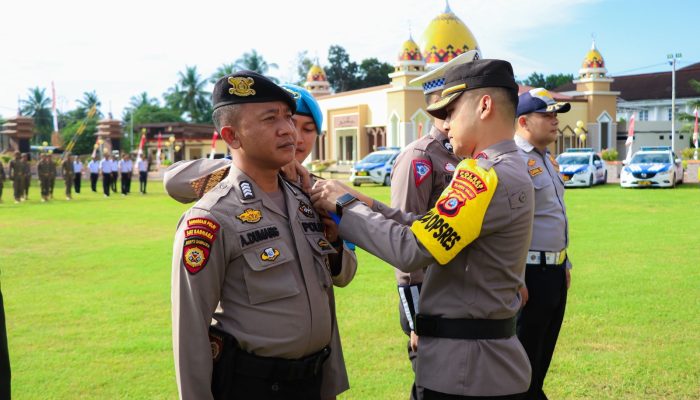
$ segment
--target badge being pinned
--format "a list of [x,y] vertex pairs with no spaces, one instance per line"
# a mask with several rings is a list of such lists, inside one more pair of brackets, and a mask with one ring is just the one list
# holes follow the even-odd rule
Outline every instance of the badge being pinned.
[[306,203],[300,200],[298,209],[304,216],[308,218],[312,218],[314,217],[314,213],[312,207]]
[[228,82],[233,87],[229,88],[229,93],[235,95],[242,97],[245,97],[256,94],[255,90],[250,87],[255,83],[253,78],[249,77],[229,77]]
[[412,160],[414,179],[416,187],[417,187],[429,176],[432,171],[432,165],[430,161],[426,160]]

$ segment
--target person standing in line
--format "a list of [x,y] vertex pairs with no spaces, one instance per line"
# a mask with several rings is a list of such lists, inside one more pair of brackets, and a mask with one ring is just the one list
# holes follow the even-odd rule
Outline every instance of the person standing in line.
[[91,191],[96,192],[97,186],[97,182],[99,177],[99,173],[100,163],[93,157],[92,156],[88,164],[88,168],[90,173]]
[[102,175],[103,187],[104,196],[109,198],[110,193],[112,174],[112,162],[110,154],[106,153],[103,157],[104,157],[100,163],[100,171]]
[[70,152],[66,152],[64,160],[61,165],[62,174],[64,179],[65,185],[65,194],[68,201],[72,200],[72,195],[71,195],[74,178],[74,170],[73,163],[70,157]]
[[130,193],[131,178],[133,171],[133,164],[128,153],[124,153],[122,159],[119,163],[119,171],[121,175],[121,190],[123,197]]
[[40,184],[40,188],[41,192],[42,202],[45,202],[49,200],[50,192],[51,168],[51,160],[49,154],[42,154],[39,162],[37,165],[37,171]]
[[31,164],[29,154],[23,153],[21,157],[22,162],[22,166],[24,170],[24,180],[23,187],[24,191],[23,196],[23,200],[28,200],[28,193],[31,182]]
[[148,161],[145,159],[143,154],[139,155],[138,168],[139,172],[139,176],[140,194],[146,194],[147,181],[148,173]]
[[0,204],[2,201],[2,194],[3,190],[4,182],[6,178],[4,167],[4,166],[1,160],[0,161]]
[[119,154],[112,156],[110,160],[111,164],[111,180],[110,178],[111,188],[112,192],[115,193],[117,192],[117,183],[119,176],[119,168],[118,164]]
[[9,170],[8,172],[9,178],[13,183],[13,188],[15,203],[18,203],[22,201],[24,190],[23,186],[25,181],[24,178],[24,168],[22,165],[21,154],[18,150],[14,154],[14,159],[9,162]]
[[81,180],[82,176],[83,164],[77,155],[73,155],[73,165],[74,179],[73,177],[74,185],[74,189],[76,194],[80,194],[81,186]]

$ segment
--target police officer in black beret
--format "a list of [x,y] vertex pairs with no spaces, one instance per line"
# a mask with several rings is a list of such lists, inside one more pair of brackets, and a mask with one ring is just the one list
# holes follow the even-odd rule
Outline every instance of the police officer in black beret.
[[[323,223],[306,195],[298,188],[279,177],[280,168],[295,160],[296,134],[292,119],[296,104],[292,94],[256,72],[242,71],[221,78],[216,84],[213,93],[213,119],[217,130],[231,151],[232,159],[226,176],[213,187],[197,188],[205,193],[199,201],[181,217],[177,230],[172,258],[172,299],[173,341],[178,386],[181,399],[296,399],[301,400],[333,398],[344,389],[338,375],[343,373],[342,358],[328,358],[338,334],[332,321],[333,309],[330,299],[332,279],[330,270],[342,264],[342,257],[325,238]],[[205,181],[192,184],[209,185]]]

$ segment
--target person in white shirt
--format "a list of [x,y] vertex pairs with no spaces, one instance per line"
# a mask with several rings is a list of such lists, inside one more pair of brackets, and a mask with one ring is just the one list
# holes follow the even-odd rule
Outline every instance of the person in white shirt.
[[99,176],[100,162],[95,159],[96,158],[91,157],[89,162],[88,165],[89,173],[90,171],[90,176],[91,188],[93,192],[96,192],[98,178]]
[[128,153],[124,153],[122,159],[119,163],[119,171],[121,175],[121,191],[123,196],[126,196],[130,191],[131,179],[133,171],[133,163]]
[[110,154],[104,154],[104,158],[100,163],[100,172],[102,173],[103,185],[104,196],[107,197],[110,195],[110,191],[112,175],[112,162]]
[[138,164],[139,176],[140,190],[141,194],[146,194],[147,179],[148,171],[148,162],[142,153],[139,157]]
[[117,191],[117,183],[119,175],[118,157],[118,153],[117,155],[111,157],[112,173],[111,180],[110,180],[112,192],[116,193]]
[[73,166],[74,178],[73,180],[75,193],[80,194],[82,172],[83,168],[83,164],[80,160],[77,155],[73,155]]

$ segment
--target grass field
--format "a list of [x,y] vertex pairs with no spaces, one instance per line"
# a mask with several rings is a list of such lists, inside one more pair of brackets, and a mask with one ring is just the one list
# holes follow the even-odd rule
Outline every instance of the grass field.
[[[12,366],[13,399],[177,399],[171,348],[170,323],[170,273],[171,243],[178,216],[187,207],[165,197],[159,182],[150,182],[149,194],[108,198],[85,190],[70,203],[60,199],[46,204],[38,203],[38,185],[33,183],[28,203],[12,204],[7,184],[0,209],[0,234],[6,247],[0,261],[2,290],[5,301]],[[686,184],[676,190],[623,190],[610,185],[567,192],[571,242],[570,253],[574,268],[565,322],[546,384],[550,399],[700,399],[700,187]],[[360,266],[355,280],[348,288],[337,290],[339,318],[352,389],[340,399],[406,399],[412,372],[405,356],[405,339],[398,326],[397,299],[392,269],[366,252],[358,251]],[[389,189],[380,187],[362,187],[368,194],[387,201]]]

